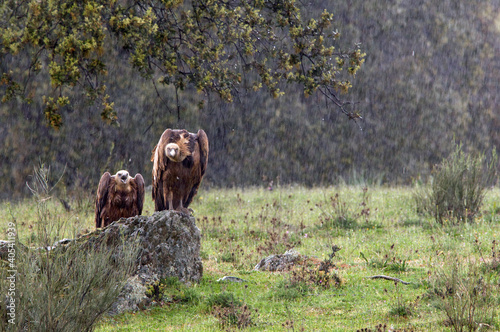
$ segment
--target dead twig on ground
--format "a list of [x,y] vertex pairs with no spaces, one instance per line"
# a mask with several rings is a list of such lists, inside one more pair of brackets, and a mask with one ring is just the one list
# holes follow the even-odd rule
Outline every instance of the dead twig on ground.
[[370,276],[366,278],[375,279],[383,279],[390,280],[395,282],[399,282],[406,285],[410,284],[410,282],[406,282],[400,279],[393,277],[382,275],[377,275],[373,276]]

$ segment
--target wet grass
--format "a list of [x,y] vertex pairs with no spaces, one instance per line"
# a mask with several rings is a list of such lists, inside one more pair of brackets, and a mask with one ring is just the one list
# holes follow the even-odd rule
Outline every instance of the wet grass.
[[[250,331],[354,331],[367,328],[375,331],[379,323],[393,330],[420,331],[448,331],[451,327],[435,298],[429,295],[438,270],[453,263],[451,256],[478,263],[486,279],[498,280],[498,272],[491,267],[496,261],[491,248],[494,239],[498,243],[500,235],[500,190],[489,190],[483,208],[483,214],[472,223],[457,225],[437,225],[432,219],[416,215],[411,188],[361,187],[339,187],[307,189],[302,187],[283,187],[271,191],[259,188],[245,189],[201,190],[191,206],[202,234],[201,255],[205,273],[201,282],[190,286],[168,283],[162,287],[162,297],[155,307],[143,311],[105,318],[98,326],[97,331],[216,331],[241,328]],[[317,266],[313,264],[301,272],[259,272],[252,269],[263,258],[272,254],[281,254],[292,248],[318,262],[327,260],[333,245],[342,247],[333,258],[334,272],[342,281],[339,285],[325,287],[311,281],[320,278]],[[67,220],[62,238],[93,229],[92,203],[78,210],[66,211],[58,200],[54,200],[60,220]],[[16,219],[21,237],[28,237],[36,219],[36,207],[28,201],[1,205],[0,216],[2,221]],[[233,276],[245,279],[244,283],[222,283],[216,281],[223,276]],[[388,280],[367,278],[375,275],[389,276],[411,283],[406,285]],[[153,213],[153,203],[147,193],[144,214]],[[495,330],[500,328],[499,317],[487,323]],[[493,294],[493,300],[500,304],[500,295]]]

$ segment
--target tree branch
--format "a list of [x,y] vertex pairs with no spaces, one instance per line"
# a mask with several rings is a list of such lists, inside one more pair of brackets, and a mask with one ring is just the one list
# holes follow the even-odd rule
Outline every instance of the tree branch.
[[393,277],[382,275],[377,275],[373,276],[370,276],[366,278],[375,279],[384,279],[393,281],[397,283],[398,282],[399,282],[406,285],[410,284],[410,282],[406,282],[400,279]]

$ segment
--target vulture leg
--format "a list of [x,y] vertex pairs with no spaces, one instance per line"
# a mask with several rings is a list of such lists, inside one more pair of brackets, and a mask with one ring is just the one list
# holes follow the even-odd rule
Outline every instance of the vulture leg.
[[173,193],[171,190],[168,194],[168,210],[172,210],[174,209],[173,202]]
[[189,216],[190,214],[191,216],[190,209],[183,207],[183,201],[181,198],[180,203],[178,210],[179,211]]
[[171,192],[169,192],[168,187],[166,181],[163,181],[163,193],[162,191],[163,197],[162,197],[164,209],[170,209],[169,205],[170,203],[169,196],[170,198]]

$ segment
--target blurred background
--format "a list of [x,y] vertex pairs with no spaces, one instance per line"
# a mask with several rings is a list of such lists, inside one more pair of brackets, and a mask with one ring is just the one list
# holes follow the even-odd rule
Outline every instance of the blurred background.
[[[14,100],[0,105],[0,199],[21,198],[30,194],[26,184],[34,168],[42,164],[50,166],[55,181],[63,174],[59,185],[69,195],[95,191],[102,172],[126,169],[132,174],[142,173],[147,185],[151,184],[151,152],[165,128],[184,128],[194,133],[202,127],[210,139],[209,166],[201,187],[235,187],[293,184],[309,186],[364,183],[406,185],[429,178],[434,165],[450,154],[460,141],[467,152],[483,152],[489,155],[494,147],[500,147],[500,56],[500,1],[471,0],[467,1],[428,0],[334,1],[320,0],[303,3],[305,14],[316,17],[325,9],[334,14],[334,26],[342,35],[343,48],[358,43],[366,56],[365,63],[357,74],[347,97],[364,118],[356,121],[350,120],[320,95],[305,97],[300,86],[286,85],[279,87],[287,94],[275,100],[267,91],[241,91],[232,104],[223,103],[215,95],[203,96],[190,87],[176,95],[174,88],[154,85],[131,70],[125,50],[109,54],[108,92],[118,114],[118,124],[108,124],[101,120],[99,109],[86,103],[83,91],[74,90],[72,104],[63,115],[64,125],[57,131],[47,125],[41,101],[25,104]],[[1,71],[19,69],[29,60],[20,53],[16,58],[0,64]],[[30,88],[39,95],[51,88],[49,83],[35,77]],[[203,98],[205,102],[203,109],[198,106]]]

